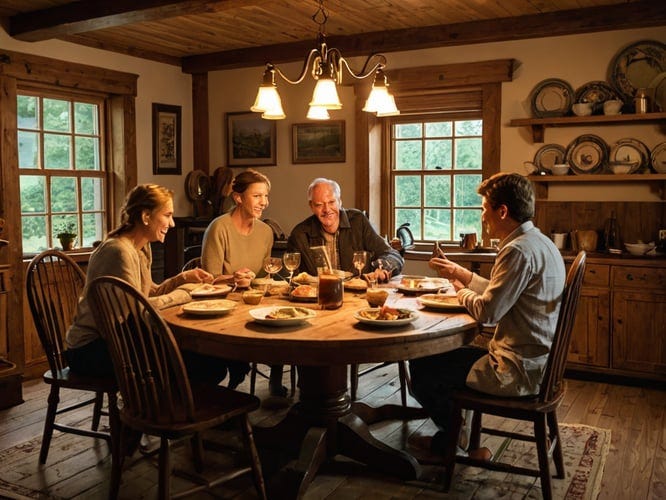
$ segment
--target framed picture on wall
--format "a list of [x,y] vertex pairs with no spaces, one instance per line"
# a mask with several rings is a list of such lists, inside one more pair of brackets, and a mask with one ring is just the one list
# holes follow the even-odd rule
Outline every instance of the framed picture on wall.
[[228,166],[272,166],[277,164],[276,157],[276,124],[274,120],[266,120],[261,118],[260,114],[251,112],[226,113],[226,126],[227,162]]
[[181,107],[157,103],[153,103],[152,108],[153,158],[153,174],[158,175],[181,175]]
[[337,121],[328,121],[324,123],[299,123],[293,125],[292,134],[292,159],[293,163],[318,163],[341,162],[345,161],[345,120],[339,120]]

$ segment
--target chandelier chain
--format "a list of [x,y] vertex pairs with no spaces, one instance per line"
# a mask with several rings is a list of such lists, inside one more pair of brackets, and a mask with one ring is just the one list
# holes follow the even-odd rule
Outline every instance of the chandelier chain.
[[318,26],[318,34],[325,34],[325,26],[329,16],[327,11],[324,7],[324,0],[317,0],[318,8],[316,12],[310,17]]

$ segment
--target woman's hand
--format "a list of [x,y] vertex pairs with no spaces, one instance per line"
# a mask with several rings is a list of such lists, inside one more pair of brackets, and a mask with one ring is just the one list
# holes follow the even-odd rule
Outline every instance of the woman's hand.
[[181,278],[184,283],[212,283],[214,278],[212,274],[200,268],[196,268],[194,269],[188,270],[181,273]]

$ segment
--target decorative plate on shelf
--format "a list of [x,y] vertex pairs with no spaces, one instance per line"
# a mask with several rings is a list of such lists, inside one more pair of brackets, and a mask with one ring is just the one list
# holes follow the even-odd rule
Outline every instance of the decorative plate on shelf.
[[655,107],[654,111],[666,112],[666,71],[661,73],[653,79],[648,88],[650,89],[651,93],[654,97],[653,101]]
[[539,172],[541,172],[545,170],[550,171],[552,166],[556,164],[560,164],[564,163],[566,152],[566,148],[558,144],[547,144],[543,146],[536,152],[533,163],[537,167]]
[[590,81],[579,87],[575,92],[575,103],[584,102],[592,103],[593,107],[593,114],[603,114],[603,102],[610,100],[622,100],[622,96],[605,81]]
[[609,162],[632,164],[632,167],[629,173],[634,173],[644,169],[649,168],[650,160],[650,152],[646,145],[637,139],[629,138],[619,139],[611,148],[609,156]]
[[666,71],[666,44],[653,40],[644,40],[632,44],[618,52],[609,66],[609,80],[622,95],[625,102],[632,101],[638,88],[648,88],[653,80],[661,73]]
[[576,174],[590,174],[599,172],[607,163],[609,153],[609,149],[604,140],[594,134],[586,134],[578,137],[571,142],[567,148],[566,157],[566,162]]
[[569,113],[574,99],[574,91],[568,82],[560,79],[553,78],[541,81],[535,86],[530,95],[531,109],[533,116],[539,118],[564,116]]
[[651,161],[652,167],[657,173],[661,173],[666,174],[666,142],[662,142],[656,146],[652,151],[651,156]]

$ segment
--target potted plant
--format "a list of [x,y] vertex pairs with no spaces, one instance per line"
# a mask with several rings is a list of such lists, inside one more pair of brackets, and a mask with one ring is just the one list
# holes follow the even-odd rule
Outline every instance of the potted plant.
[[71,222],[64,222],[59,225],[56,231],[56,236],[59,240],[63,250],[72,250],[74,246],[75,241],[78,235],[77,230],[76,223],[69,221]]

